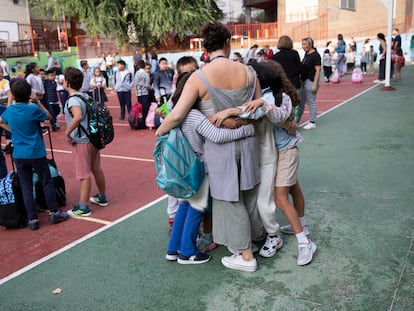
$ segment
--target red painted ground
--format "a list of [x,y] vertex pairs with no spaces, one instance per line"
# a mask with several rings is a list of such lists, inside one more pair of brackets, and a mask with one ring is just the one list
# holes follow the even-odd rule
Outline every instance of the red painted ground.
[[[142,130],[134,131],[129,128],[127,121],[115,121],[115,140],[102,151],[102,164],[105,172],[107,185],[107,193],[110,205],[106,207],[91,206],[92,213],[91,217],[109,221],[113,221],[141,207],[163,195],[154,182],[155,174],[152,158],[152,152],[155,141],[154,130]],[[28,228],[11,230],[0,227],[0,279],[59,249],[64,246],[105,225],[74,218],[57,225],[48,224],[47,213],[40,213],[40,219],[41,229],[32,232]],[[376,75],[366,75],[363,84],[352,84],[349,77],[343,78],[339,84],[322,84],[317,97],[318,110],[319,114],[371,87]],[[78,189],[78,183],[75,179],[72,167],[72,156],[70,152],[70,146],[64,142],[63,137],[64,122],[61,121],[62,130],[52,133],[56,161],[59,169],[66,182],[67,196],[67,205],[64,210],[70,209],[73,204],[77,203],[79,194]],[[108,92],[110,110],[115,120],[119,117],[119,108],[116,96],[113,92]],[[302,121],[306,121],[309,117],[307,108]],[[93,185],[92,192],[97,190]],[[7,167],[11,168],[10,161]]]

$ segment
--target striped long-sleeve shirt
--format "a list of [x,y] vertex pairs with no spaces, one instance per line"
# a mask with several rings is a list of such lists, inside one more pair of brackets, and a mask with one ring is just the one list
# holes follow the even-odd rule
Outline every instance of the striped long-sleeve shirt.
[[184,120],[181,127],[182,131],[186,137],[195,153],[202,159],[204,139],[206,139],[218,144],[224,143],[255,135],[254,126],[251,124],[242,126],[235,129],[219,128],[212,124],[205,115],[196,109],[191,109]]

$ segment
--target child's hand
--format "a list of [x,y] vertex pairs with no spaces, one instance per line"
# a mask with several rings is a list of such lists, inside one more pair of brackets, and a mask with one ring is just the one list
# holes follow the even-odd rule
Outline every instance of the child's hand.
[[257,99],[252,101],[244,103],[243,106],[246,107],[246,110],[244,111],[248,112],[252,111],[255,112],[258,108],[263,106],[264,104],[264,100],[262,99]]
[[229,111],[225,110],[221,110],[223,111],[218,112],[211,117],[210,120],[216,127],[220,127],[224,121],[225,120],[230,116]]

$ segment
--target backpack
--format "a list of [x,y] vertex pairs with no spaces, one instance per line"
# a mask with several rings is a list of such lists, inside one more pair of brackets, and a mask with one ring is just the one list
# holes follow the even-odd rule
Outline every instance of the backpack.
[[156,128],[155,125],[155,121],[156,111],[158,107],[158,105],[156,102],[152,102],[149,109],[145,122],[147,127],[151,129]]
[[204,165],[195,154],[186,138],[179,128],[173,128],[168,134],[158,137],[153,153],[155,168],[157,175],[155,180],[158,185],[165,193],[177,198],[181,198],[185,199],[191,197],[197,193],[203,181],[205,173],[204,169]]
[[340,82],[339,77],[339,71],[340,70],[336,69],[335,70],[329,79],[330,82],[334,83],[338,83]]
[[92,144],[99,150],[104,148],[108,144],[113,141],[114,137],[114,129],[113,124],[112,117],[108,108],[105,103],[98,102],[94,101],[88,96],[77,94],[72,95],[79,98],[85,102],[87,116],[88,118],[88,127],[86,130],[81,124],[79,127],[87,136]]
[[363,74],[361,68],[357,67],[353,70],[351,79],[352,83],[362,83],[363,79]]
[[131,129],[137,130],[138,129],[144,129],[147,127],[146,126],[143,114],[143,109],[142,104],[138,102],[139,103],[134,104],[129,115],[128,119]]

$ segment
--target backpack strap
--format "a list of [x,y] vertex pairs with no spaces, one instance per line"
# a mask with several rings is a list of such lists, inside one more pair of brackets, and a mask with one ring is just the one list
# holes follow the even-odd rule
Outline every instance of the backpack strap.
[[[90,100],[90,98],[88,95],[86,99],[85,96],[77,93],[72,95],[71,95],[66,102],[66,105],[68,105],[68,102],[71,97],[76,97],[80,99],[85,105],[85,110],[86,116],[88,113],[88,104],[86,101],[86,100]],[[90,139],[90,135],[86,129],[85,129],[81,123],[78,126],[78,135],[80,138],[80,133],[79,129],[81,130],[87,135],[88,139]],[[69,109],[68,107],[68,110],[71,116],[73,117],[73,115]]]

